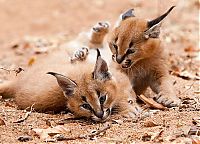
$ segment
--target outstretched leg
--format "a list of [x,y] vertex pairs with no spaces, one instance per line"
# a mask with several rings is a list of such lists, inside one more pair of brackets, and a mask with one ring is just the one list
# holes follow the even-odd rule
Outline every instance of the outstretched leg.
[[89,37],[89,42],[87,48],[86,46],[82,47],[75,51],[72,57],[71,58],[71,63],[75,63],[77,61],[82,61],[86,60],[87,57],[89,53],[89,49],[92,48],[102,48],[103,46],[103,42],[105,37],[109,30],[109,23],[107,22],[99,22],[94,26],[93,27],[91,33]]
[[89,48],[102,48],[103,46],[103,42],[106,35],[109,31],[109,23],[107,22],[99,22],[94,26],[93,26],[89,42]]

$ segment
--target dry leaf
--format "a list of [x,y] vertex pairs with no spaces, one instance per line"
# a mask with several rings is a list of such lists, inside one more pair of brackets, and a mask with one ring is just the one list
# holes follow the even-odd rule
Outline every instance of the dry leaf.
[[147,127],[152,127],[159,126],[152,121],[148,120],[144,122],[144,126]]
[[189,47],[184,48],[184,51],[187,52],[196,52],[198,50],[196,49],[192,46],[187,46]]
[[152,141],[159,140],[160,142],[159,137],[161,137],[161,136],[163,132],[163,130],[162,130],[158,132],[153,133],[155,132],[149,132],[144,134],[141,139],[143,140],[141,141]]
[[5,125],[5,123],[3,119],[1,117],[0,119],[0,126]]
[[28,66],[32,66],[33,64],[36,60],[36,59],[37,58],[33,57],[31,58],[30,58],[28,62]]
[[139,98],[145,103],[150,106],[150,107],[159,109],[163,110],[167,109],[167,108],[163,106],[164,105],[158,103],[151,98],[148,98],[143,95],[138,95]]
[[115,124],[121,124],[119,125],[123,124],[123,120],[113,120],[111,121]]
[[171,74],[186,80],[200,80],[200,77],[192,74],[187,71],[177,72],[178,71],[173,71]]
[[48,52],[48,48],[46,47],[42,47],[40,48],[35,48],[34,51],[35,54],[40,54],[47,53]]
[[189,135],[195,135],[200,136],[200,127],[196,126],[192,126],[189,131],[188,134]]
[[64,125],[61,126],[59,125],[52,128],[42,129],[33,129],[33,130],[40,138],[40,139],[44,140],[49,139],[51,139],[51,137],[58,134],[68,133],[71,131]]
[[195,138],[192,138],[192,144],[200,144],[200,137],[199,139]]

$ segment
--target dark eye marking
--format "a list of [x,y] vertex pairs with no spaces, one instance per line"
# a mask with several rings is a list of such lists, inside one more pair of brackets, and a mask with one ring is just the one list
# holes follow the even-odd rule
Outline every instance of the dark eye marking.
[[99,100],[101,105],[105,102],[106,98],[106,95],[104,95],[100,97]]
[[129,47],[130,49],[133,45],[133,42],[130,42]]
[[101,94],[99,90],[96,90],[96,94],[97,92],[98,97],[100,97],[100,93]]
[[117,42],[118,38],[117,36],[115,39],[115,44]]
[[130,54],[135,53],[135,50],[133,49],[128,49],[126,53],[127,55]]
[[81,96],[81,99],[85,102],[87,102],[86,96]]
[[91,106],[89,104],[85,103],[86,104],[82,104],[81,107],[83,107],[83,108],[88,110],[92,110]]
[[113,43],[113,46],[117,52],[118,49],[118,46],[117,45]]

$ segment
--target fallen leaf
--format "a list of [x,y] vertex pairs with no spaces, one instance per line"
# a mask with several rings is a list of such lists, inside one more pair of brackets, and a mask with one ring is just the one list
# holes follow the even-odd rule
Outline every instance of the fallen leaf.
[[199,139],[195,138],[192,138],[192,144],[200,144],[200,137]]
[[192,126],[189,131],[188,134],[189,135],[195,135],[200,136],[200,127],[196,126]]
[[152,127],[159,126],[152,121],[148,120],[144,122],[144,126],[147,127]]
[[33,64],[36,60],[36,59],[37,58],[33,57],[31,58],[30,58],[28,62],[28,66],[32,66]]
[[141,139],[143,139],[141,140],[146,142],[147,141],[158,141],[162,140],[158,138],[162,137],[161,136],[163,132],[163,130],[162,130],[158,132],[149,132],[144,134]]
[[176,71],[172,71],[171,74],[186,80],[200,80],[200,77],[196,75],[194,75],[190,73],[187,71],[178,72]]
[[0,119],[0,126],[5,125],[5,123],[3,119],[1,117]]
[[183,49],[185,50],[183,51],[188,52],[195,52],[199,51],[192,46],[189,46]]
[[40,138],[40,139],[44,140],[49,139],[51,139],[51,137],[58,134],[68,133],[71,131],[64,125],[61,126],[59,125],[52,128],[42,129],[33,129],[33,130]]
[[123,124],[123,120],[112,120],[113,124],[121,124],[119,125]]
[[148,98],[143,95],[138,95],[139,98],[145,103],[150,106],[150,107],[159,109],[163,110],[167,109],[167,108],[163,106],[164,105],[158,103],[151,98]]
[[39,54],[46,53],[48,52],[48,48],[46,47],[42,47],[40,48],[35,48],[34,51],[35,54]]

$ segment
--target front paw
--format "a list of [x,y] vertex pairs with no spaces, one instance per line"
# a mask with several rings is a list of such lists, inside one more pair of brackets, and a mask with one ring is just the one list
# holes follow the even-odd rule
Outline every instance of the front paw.
[[157,97],[153,98],[159,103],[162,104],[167,107],[175,107],[180,105],[181,101],[177,96],[172,96],[164,95],[161,93],[155,96]]
[[87,56],[89,53],[89,51],[87,47],[83,47],[74,52],[73,56],[71,58],[71,63],[73,63],[77,61],[84,61],[87,57]]
[[132,119],[137,120],[141,117],[142,109],[142,108],[137,105],[133,106],[129,106],[129,108],[125,111],[122,113],[122,116],[127,118],[131,118]]
[[107,22],[99,22],[92,28],[93,32],[98,33],[102,33],[103,32],[107,33],[109,30],[109,26],[111,25]]

